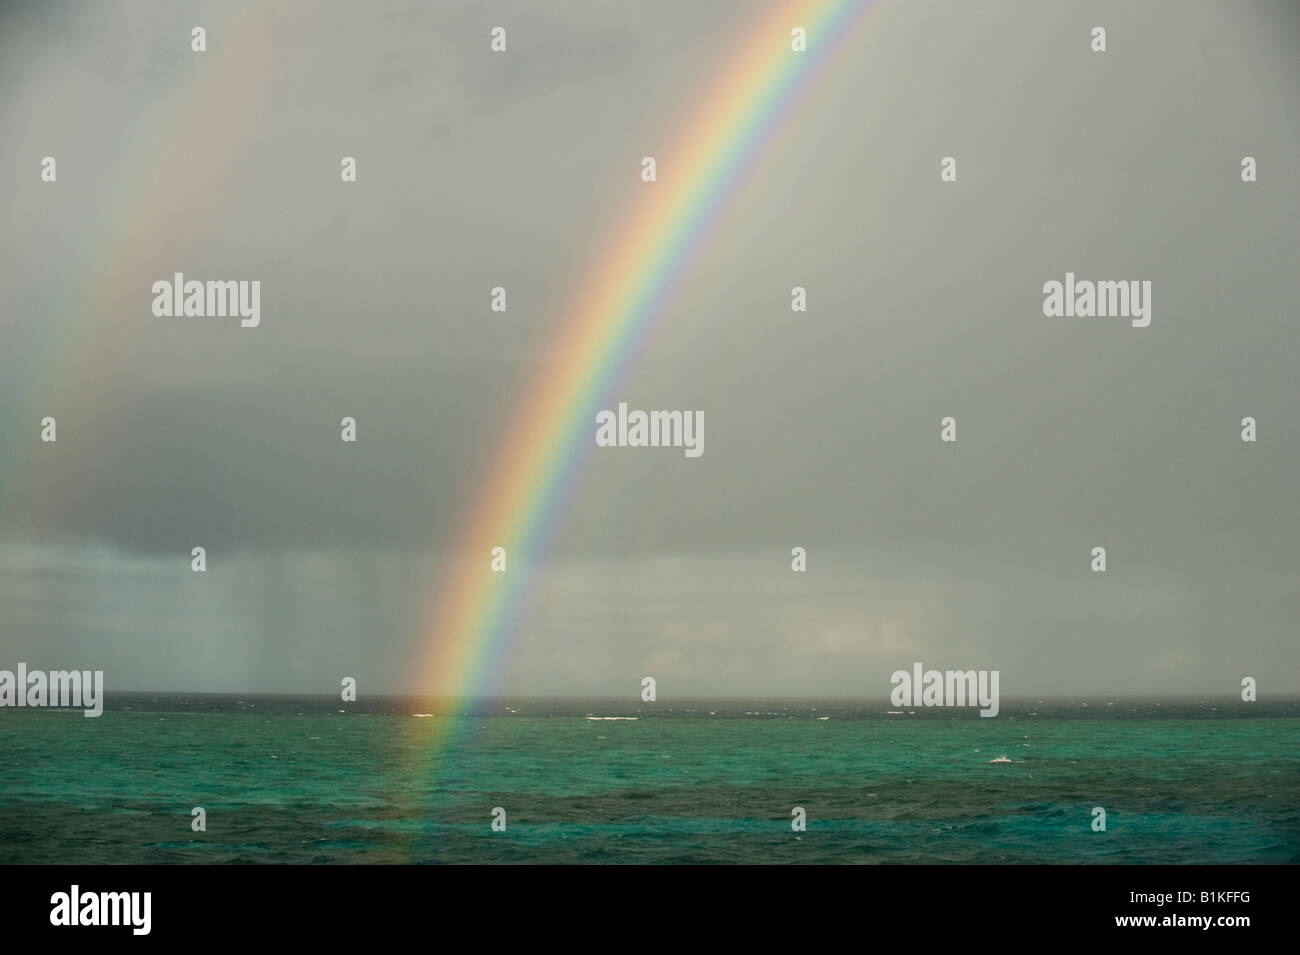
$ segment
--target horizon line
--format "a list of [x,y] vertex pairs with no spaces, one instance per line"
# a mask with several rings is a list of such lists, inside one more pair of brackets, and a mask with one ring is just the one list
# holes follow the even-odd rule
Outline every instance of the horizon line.
[[[627,696],[600,693],[582,694],[521,693],[466,696],[440,694],[388,692],[367,694],[366,699],[389,699],[479,701],[502,700],[593,700],[644,703],[639,698],[629,701]],[[1127,693],[1056,693],[1001,695],[1000,700],[1015,702],[1055,702],[1063,700],[1177,700],[1208,699],[1240,701],[1237,693],[1168,693],[1162,692],[1139,695]],[[811,700],[890,702],[889,694],[878,696],[835,694],[767,694],[759,692],[749,694],[681,695],[669,700],[652,701],[657,703],[677,701],[772,700],[806,701]],[[290,697],[327,700],[343,703],[335,693],[268,691],[156,689],[144,690],[104,690],[104,697],[159,694],[166,695],[218,696]],[[1257,702],[1300,702],[1300,689],[1279,694],[1271,699]]]

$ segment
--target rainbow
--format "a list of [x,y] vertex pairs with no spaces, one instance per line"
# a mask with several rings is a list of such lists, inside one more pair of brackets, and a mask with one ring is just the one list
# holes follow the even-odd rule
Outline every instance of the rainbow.
[[[456,551],[463,559],[437,587],[428,617],[426,651],[417,673],[423,689],[435,695],[474,698],[490,694],[525,602],[527,569],[543,554],[570,500],[570,488],[594,442],[595,414],[607,401],[704,240],[796,102],[861,21],[872,0],[807,0],[796,4],[778,3],[742,42],[666,156],[677,157],[658,182],[644,184],[597,266],[584,274],[579,297],[566,311],[556,354],[528,388],[522,414],[490,462],[481,496],[459,537]],[[506,548],[510,568],[505,574],[490,571],[490,553],[497,546]],[[808,52],[794,52],[791,41],[794,27],[806,29]]]
[[[30,442],[44,414],[77,419],[76,429],[85,434],[94,433],[97,415],[111,414],[117,367],[105,357],[117,354],[123,327],[139,314],[142,276],[166,274],[157,263],[175,213],[175,201],[193,188],[185,177],[189,151],[202,148],[213,126],[219,126],[238,109],[240,122],[253,123],[248,105],[266,101],[266,75],[251,69],[216,69],[190,52],[189,22],[175,34],[168,76],[157,81],[157,92],[131,113],[118,138],[99,145],[97,179],[106,186],[89,207],[71,201],[49,202],[54,187],[23,191],[24,206],[6,210],[14,219],[39,224],[32,229],[64,237],[62,255],[44,268],[43,281],[28,283],[34,292],[14,310],[23,320],[3,316],[3,331],[11,336],[0,356],[0,370],[14,403],[5,409],[17,446],[0,449],[0,510],[13,505],[30,515],[67,495],[82,496],[86,491],[70,482],[67,490],[51,488],[49,475],[29,474],[22,462],[33,458]],[[203,20],[212,47],[246,48],[256,21],[247,15],[253,0],[234,0],[209,11]],[[79,174],[60,158],[61,190]]]

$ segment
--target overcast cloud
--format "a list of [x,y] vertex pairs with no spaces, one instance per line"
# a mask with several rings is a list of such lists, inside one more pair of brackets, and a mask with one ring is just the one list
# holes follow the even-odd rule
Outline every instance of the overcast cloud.
[[[661,694],[885,695],[895,667],[1001,669],[1003,695],[1231,693],[1250,674],[1264,695],[1300,692],[1297,402],[1300,17],[1290,3],[881,3],[796,108],[701,251],[609,405],[702,410],[706,453],[594,451],[552,548],[531,572],[533,596],[502,672],[504,692],[631,695],[653,673]],[[675,136],[761,5],[753,2],[562,3],[7,3],[0,21],[0,666],[104,668],[111,688],[332,693],[345,673],[371,692],[416,691],[409,663],[427,637],[428,612],[492,453],[523,415],[528,378],[550,357],[570,303],[637,196],[641,156],[657,156],[661,185],[680,165]],[[1081,278],[1151,280],[1152,324],[1043,317],[1041,285],[1070,270]],[[260,279],[262,323],[153,317],[151,283],[179,271],[197,279]],[[487,50],[493,25],[510,31],[506,56]],[[1091,26],[1108,27],[1108,53],[1088,51]],[[958,182],[939,183],[939,157],[957,157]],[[357,447],[338,440],[343,415],[358,419]],[[209,572],[190,573],[190,547],[207,547]],[[489,312],[489,289],[507,287],[509,312]],[[358,183],[338,181],[343,155],[358,158]],[[42,416],[58,418],[57,444],[38,441]],[[942,416],[958,419],[957,444],[937,440]],[[209,52],[189,52],[193,25],[207,27]],[[1242,156],[1258,158],[1259,182],[1240,182]],[[790,313],[793,285],[808,288],[808,312]],[[44,155],[58,158],[58,183],[38,179]],[[1239,440],[1244,415],[1259,419],[1258,443]],[[1108,548],[1107,574],[1088,570],[1095,545]],[[808,548],[808,573],[789,570],[794,545]]]

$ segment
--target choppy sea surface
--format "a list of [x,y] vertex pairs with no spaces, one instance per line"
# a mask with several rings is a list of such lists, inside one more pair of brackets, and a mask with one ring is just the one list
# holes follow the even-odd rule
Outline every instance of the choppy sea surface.
[[[328,698],[132,694],[109,696],[103,716],[88,720],[78,710],[0,709],[0,863],[1292,863],[1300,861],[1300,701],[1078,699],[1004,701],[997,718],[979,718],[975,709],[895,709],[886,701],[793,700],[631,703],[606,699],[443,701],[391,698],[346,704]],[[193,808],[206,812],[206,831],[192,831]],[[795,806],[806,812],[806,831],[791,829]],[[1094,807],[1105,809],[1106,830],[1093,831]],[[504,810],[505,831],[491,828],[497,808]]]

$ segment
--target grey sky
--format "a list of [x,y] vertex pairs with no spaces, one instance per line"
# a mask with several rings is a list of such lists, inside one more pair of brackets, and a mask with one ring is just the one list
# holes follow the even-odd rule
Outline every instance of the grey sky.
[[[706,452],[602,450],[591,455],[504,670],[504,691],[633,694],[648,673],[670,694],[886,695],[890,671],[910,665],[1000,669],[1002,694],[1231,692],[1249,674],[1266,694],[1300,692],[1297,375],[1300,17],[1290,4],[1158,3],[879,3],[775,139],[707,242],[610,405],[703,410]],[[105,668],[110,688],[331,692],[345,674],[371,692],[416,690],[409,671],[447,562],[457,560],[455,533],[582,284],[639,191],[672,182],[677,133],[760,5],[750,2],[564,3],[7,4],[0,25],[0,665]],[[179,270],[189,278],[262,280],[262,324],[152,316],[150,284]],[[1153,323],[1043,317],[1041,286],[1069,271],[1090,279],[1150,279]],[[639,182],[641,156],[658,157],[660,184]],[[342,415],[359,420],[357,447],[338,441]],[[487,50],[493,25],[509,30],[508,54]],[[41,444],[38,421],[58,417],[58,444]],[[808,288],[808,313],[789,312],[791,286]],[[790,572],[792,546],[809,548],[808,574]],[[939,183],[939,159],[957,157],[958,182]],[[208,573],[189,572],[193,545],[208,547]],[[343,155],[358,158],[358,183],[338,181]],[[937,440],[942,416],[958,419],[957,444]],[[510,311],[490,313],[488,292],[506,286]],[[1092,26],[1108,28],[1108,53],[1089,52]],[[193,25],[208,28],[208,53],[189,52]],[[1090,573],[1089,550],[1108,548],[1108,573]],[[58,183],[39,181],[42,156],[57,157]],[[1259,160],[1259,182],[1240,182],[1243,155]],[[1257,444],[1239,440],[1244,415],[1259,420]]]

